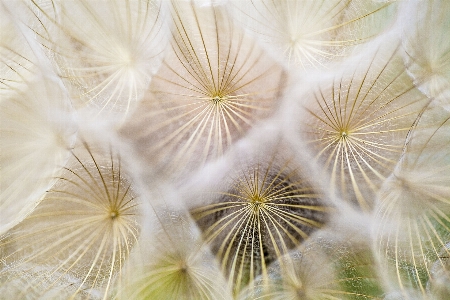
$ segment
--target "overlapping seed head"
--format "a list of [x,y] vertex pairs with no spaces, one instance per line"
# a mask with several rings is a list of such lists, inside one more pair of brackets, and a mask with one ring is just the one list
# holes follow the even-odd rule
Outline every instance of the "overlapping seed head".
[[118,1],[0,0],[0,298],[11,299],[445,299],[450,298],[450,42],[449,4],[444,0],[383,1],[379,0],[314,1],[310,0],[132,0]]

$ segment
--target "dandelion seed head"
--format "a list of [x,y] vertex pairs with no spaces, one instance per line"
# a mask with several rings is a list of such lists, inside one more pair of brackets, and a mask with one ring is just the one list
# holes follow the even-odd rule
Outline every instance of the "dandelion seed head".
[[290,164],[289,160],[279,165],[273,161],[247,166],[243,165],[222,192],[214,196],[211,204],[192,209],[191,213],[204,234],[204,238],[218,258],[236,294],[258,275],[267,276],[267,269],[269,265],[284,253],[301,243],[313,232],[325,223],[327,209],[313,189]]
[[444,0],[409,1],[371,0],[99,0],[0,0],[0,298],[17,299],[219,299],[259,300],[311,299],[450,299],[450,83],[449,2]]
[[419,1],[415,1],[404,7],[402,16],[403,28],[402,42],[405,50],[404,55],[404,60],[409,74],[413,79],[417,86],[438,105],[444,108],[448,111],[450,107],[448,96],[450,93],[450,58],[448,54],[450,49],[450,43],[446,37],[446,33],[450,24],[447,17],[450,10],[450,5],[445,1],[437,1],[431,0],[425,2]]
[[330,61],[336,61],[345,56],[353,46],[363,43],[383,31],[395,19],[395,3],[381,3],[362,1],[306,1],[302,0],[272,1],[259,0],[245,3],[241,1],[232,1],[233,13],[236,17],[249,31],[266,44],[266,48],[270,50],[274,57],[282,58],[288,67],[306,69],[316,68],[321,69],[327,67]]
[[[403,156],[392,176],[385,182],[379,195],[380,199],[376,212],[377,213],[375,249],[379,252],[381,269],[392,278],[390,285],[406,292],[410,289],[418,289],[422,295],[426,295],[430,290],[426,288],[434,281],[432,269],[435,263],[445,267],[445,246],[450,239],[450,223],[448,218],[450,211],[450,191],[448,187],[450,180],[447,174],[449,169],[448,151],[442,151],[443,147],[447,149],[450,142],[449,131],[449,116],[446,110],[430,105],[422,113],[408,137]],[[437,287],[435,295],[445,291]]]
[[120,299],[205,299],[231,299],[226,283],[219,270],[214,258],[205,245],[201,243],[200,237],[197,229],[188,217],[178,210],[171,210],[166,206],[154,208],[160,216],[165,216],[155,226],[152,231],[144,231],[141,237],[141,243],[135,248],[126,271],[123,275],[127,283],[118,294]]
[[30,78],[22,78],[21,88],[17,90],[13,89],[0,102],[0,115],[2,126],[0,130],[0,147],[1,151],[0,164],[2,170],[0,198],[0,232],[13,227],[34,209],[41,199],[43,194],[55,181],[54,177],[60,173],[61,167],[67,160],[76,135],[76,126],[73,122],[73,116],[69,100],[59,89],[58,83],[49,78],[44,79],[39,76],[34,76]]
[[[137,241],[140,230],[140,218],[139,201],[117,154],[110,152],[92,148],[85,143],[73,149],[71,158],[56,182],[43,198],[31,215],[10,231],[10,237],[0,242],[5,262],[11,265],[12,270],[21,268],[24,263],[44,264],[53,272],[60,272],[78,278],[80,283],[73,290],[74,296],[85,289],[100,289],[106,296],[111,286],[113,277],[119,272]],[[34,278],[32,284],[37,285],[48,278],[43,274]],[[24,260],[16,260],[19,255]]]
[[278,300],[285,299],[326,299],[341,298],[343,294],[350,297],[375,298],[381,296],[382,291],[380,286],[381,282],[377,276],[373,276],[371,262],[373,258],[367,245],[360,244],[342,243],[332,237],[334,229],[330,228],[312,237],[300,246],[279,258],[276,262],[269,267],[268,273],[269,279],[261,276],[256,279],[253,285],[248,286],[242,293],[242,299],[274,299]]
[[374,51],[370,60],[362,57],[359,64],[354,66],[352,71],[347,64],[340,76],[333,75],[321,81],[320,87],[300,98],[297,105],[301,106],[296,115],[294,110],[289,111],[292,117],[289,127],[296,121],[302,139],[312,148],[315,159],[323,168],[323,172],[329,176],[331,194],[335,194],[345,201],[355,204],[364,210],[372,210],[376,193],[383,182],[394,169],[402,153],[406,137],[411,129],[417,116],[429,101],[414,86],[402,64],[401,57],[395,44],[390,49],[385,48],[379,51]]

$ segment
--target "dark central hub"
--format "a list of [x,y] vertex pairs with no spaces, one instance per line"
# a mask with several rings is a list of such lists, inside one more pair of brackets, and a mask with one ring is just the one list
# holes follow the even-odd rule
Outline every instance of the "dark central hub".
[[215,104],[218,104],[222,102],[223,100],[223,98],[219,96],[216,96],[212,98],[212,102]]

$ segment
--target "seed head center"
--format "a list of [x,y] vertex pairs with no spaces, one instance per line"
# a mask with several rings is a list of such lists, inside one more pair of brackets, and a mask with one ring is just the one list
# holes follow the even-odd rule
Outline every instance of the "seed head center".
[[252,194],[251,201],[251,202],[256,204],[260,204],[264,203],[264,199],[258,194],[254,194],[253,196]]
[[259,215],[262,210],[263,212],[265,205],[263,202],[252,202],[250,205],[250,209],[253,214],[255,215]]
[[179,272],[183,274],[186,274],[188,270],[188,267],[185,261],[180,261],[179,264]]
[[251,199],[250,206],[253,212],[254,213],[258,215],[261,209],[264,209],[265,205],[265,199],[258,194],[255,194],[251,196]]
[[340,134],[340,138],[344,139],[348,138],[349,134],[347,130],[341,130]]
[[218,95],[215,96],[211,98],[211,102],[215,105],[218,105],[222,103],[226,100],[226,98]]

